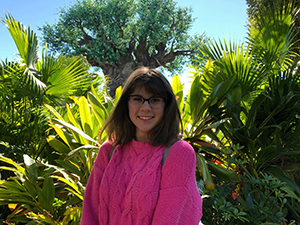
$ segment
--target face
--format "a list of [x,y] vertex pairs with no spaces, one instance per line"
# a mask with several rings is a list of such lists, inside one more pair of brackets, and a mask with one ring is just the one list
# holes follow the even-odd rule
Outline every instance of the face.
[[[149,141],[148,136],[149,131],[155,127],[161,120],[163,116],[164,110],[164,103],[162,107],[158,108],[151,108],[148,101],[145,101],[141,107],[135,107],[131,106],[128,102],[129,114],[129,116],[131,120],[136,127],[136,131],[135,138],[138,141]],[[153,94],[150,93],[146,91],[144,87],[137,87],[131,95],[137,95],[142,97],[146,99],[153,97]]]

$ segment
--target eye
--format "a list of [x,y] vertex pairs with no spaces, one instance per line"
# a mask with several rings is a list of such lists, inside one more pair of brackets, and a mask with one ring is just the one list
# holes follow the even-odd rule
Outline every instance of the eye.
[[138,96],[132,96],[132,100],[135,102],[143,102],[143,98],[142,98]]
[[158,103],[162,102],[162,98],[158,97],[154,97],[150,99],[150,102],[153,103]]

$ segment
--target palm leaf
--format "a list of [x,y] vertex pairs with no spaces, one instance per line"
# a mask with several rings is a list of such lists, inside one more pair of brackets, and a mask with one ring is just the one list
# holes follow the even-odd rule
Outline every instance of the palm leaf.
[[41,75],[39,71],[37,70],[35,66],[38,61],[38,42],[37,35],[29,28],[31,27],[26,28],[23,24],[17,21],[9,14],[5,14],[5,18],[1,22],[6,26],[12,37],[17,47],[18,51],[19,59],[22,65],[23,69],[23,74],[24,82],[29,86],[31,90],[35,91],[40,94],[45,90],[46,86],[39,78]]
[[[82,88],[90,86],[91,82],[91,78],[89,78],[87,73],[85,69],[82,65],[80,57],[75,57],[71,58],[69,62],[66,62],[64,57],[60,56],[56,62],[52,62],[52,67],[47,69],[49,73],[47,83],[49,84],[46,91],[46,95],[57,96],[69,96],[75,93],[77,87],[80,85]],[[65,61],[66,66],[61,66],[61,61]],[[49,57],[49,60],[52,61],[51,57]],[[49,63],[51,62],[46,62]]]
[[[255,59],[248,46],[245,50],[243,44],[238,45],[229,41],[228,44],[224,38],[224,40],[219,39],[211,41],[203,45],[203,49],[201,51],[202,56],[198,56],[197,62],[200,64],[196,67],[193,67],[201,77],[203,85],[206,89],[208,95],[222,82],[233,76],[236,76],[235,81],[240,83],[243,99],[244,100],[250,101],[254,98],[249,98],[249,96],[255,97],[257,93],[261,92],[261,87],[267,82],[267,74],[266,69],[263,64],[256,63],[260,59]],[[248,96],[248,99],[244,98]]]
[[262,62],[266,65],[275,69],[276,70],[275,75],[278,69],[283,69],[289,66],[291,62],[290,58],[295,57],[295,52],[291,51],[293,45],[295,44],[296,30],[294,27],[294,17],[295,15],[294,8],[291,3],[286,7],[281,10],[272,10],[272,8],[263,11],[257,14],[254,20],[251,21],[248,31],[248,44],[255,55],[259,54],[259,55],[263,52],[265,53]]

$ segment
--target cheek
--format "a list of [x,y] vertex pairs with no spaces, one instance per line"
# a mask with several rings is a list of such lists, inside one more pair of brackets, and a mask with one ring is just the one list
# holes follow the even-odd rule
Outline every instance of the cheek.
[[133,107],[132,109],[129,105],[128,110],[128,112],[130,120],[133,122],[136,112],[136,111]]
[[157,113],[158,116],[161,121],[164,115],[164,109],[160,109]]

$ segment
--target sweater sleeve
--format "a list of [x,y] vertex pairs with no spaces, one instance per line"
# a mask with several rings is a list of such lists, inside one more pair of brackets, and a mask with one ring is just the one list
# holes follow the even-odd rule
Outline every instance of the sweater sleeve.
[[105,142],[100,148],[97,156],[95,160],[94,165],[89,178],[86,188],[84,196],[83,204],[83,208],[81,220],[81,225],[99,225],[98,218],[99,195],[100,184],[103,176],[103,174],[108,163],[108,156],[112,146],[109,142]]
[[195,174],[196,159],[194,150],[187,142],[181,141],[177,141],[171,148],[168,156],[162,170],[162,175],[158,201],[154,213],[152,224],[157,225],[169,224],[176,225],[198,225],[199,222],[202,216],[202,200],[196,185]]

